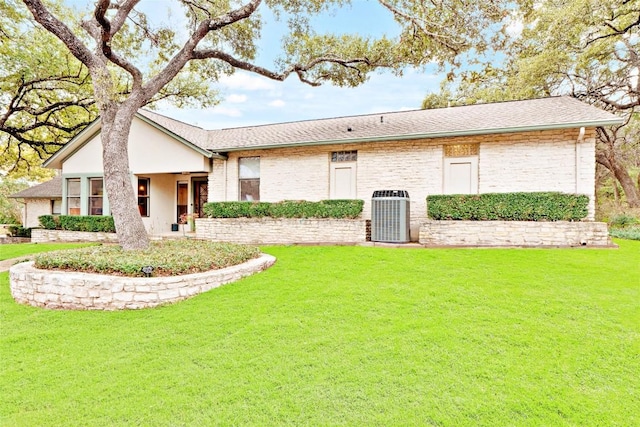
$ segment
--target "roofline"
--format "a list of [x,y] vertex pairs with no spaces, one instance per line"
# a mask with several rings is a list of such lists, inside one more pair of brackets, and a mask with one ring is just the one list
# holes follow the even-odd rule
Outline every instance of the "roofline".
[[228,152],[282,148],[304,146],[314,146],[371,142],[396,141],[419,139],[431,139],[449,137],[455,137],[509,133],[527,132],[548,130],[578,128],[585,127],[599,127],[620,124],[624,121],[620,118],[613,119],[585,122],[578,122],[559,124],[526,126],[505,128],[479,129],[459,131],[436,132],[393,136],[353,138],[352,139],[336,140],[307,141],[282,144],[277,144],[257,146],[249,146],[217,149],[218,152]]
[[[137,112],[136,111],[135,116],[151,126],[171,137],[204,156],[208,158],[213,158],[226,159],[226,157],[202,148],[194,144],[159,124]],[[100,117],[98,117],[70,141],[79,140],[87,137],[85,142],[93,138],[102,131],[95,128],[100,124]],[[65,159],[74,154],[84,143],[67,154],[66,153],[74,144],[68,143],[55,153],[44,162],[43,163],[43,167],[47,167],[52,163],[62,157]]]
[[[48,166],[59,158],[63,156],[66,151],[74,144],[70,144],[72,141],[84,138],[86,134],[92,132],[87,139],[91,139],[98,132],[93,132],[93,128],[95,128],[99,123],[99,116],[91,123],[82,130],[79,134],[74,137],[55,153],[45,161],[43,163],[42,167],[50,167]],[[68,154],[71,155],[77,151],[75,149]]]
[[208,158],[226,159],[226,156],[221,155],[217,153],[204,149],[194,144],[182,137],[178,135],[161,125],[157,123],[151,119],[146,117],[138,112],[134,115],[151,126],[157,129],[182,143]]

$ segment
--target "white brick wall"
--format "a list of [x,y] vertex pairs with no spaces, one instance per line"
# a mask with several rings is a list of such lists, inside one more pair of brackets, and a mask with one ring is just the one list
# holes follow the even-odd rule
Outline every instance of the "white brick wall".
[[238,201],[238,157],[261,156],[261,200],[272,202],[284,200],[308,200],[315,201],[329,198],[329,177],[330,155],[331,151],[358,150],[356,193],[358,198],[365,201],[363,219],[370,219],[372,193],[376,190],[395,189],[408,190],[411,201],[411,220],[412,238],[417,241],[419,225],[426,220],[425,198],[431,194],[443,194],[443,144],[458,144],[479,143],[479,192],[558,191],[586,194],[591,197],[589,220],[594,218],[595,132],[589,128],[578,148],[579,129],[562,130],[406,141],[330,145],[322,146],[243,151],[230,153],[227,161],[215,160],[210,180],[209,201]]
[[47,199],[25,199],[24,218],[24,227],[26,228],[39,227],[39,222],[38,217],[44,215],[51,215],[52,211],[51,200]]

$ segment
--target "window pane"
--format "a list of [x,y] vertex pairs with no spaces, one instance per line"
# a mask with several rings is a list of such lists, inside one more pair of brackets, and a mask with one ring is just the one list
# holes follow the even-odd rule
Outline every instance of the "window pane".
[[149,194],[150,180],[147,178],[138,178],[138,206],[141,216],[145,217],[149,217]]
[[80,179],[68,179],[67,182],[67,195],[70,196],[80,196],[81,192]]
[[79,178],[72,179],[67,179],[67,211],[68,215],[81,215],[81,202],[80,198],[81,190],[81,184]]
[[103,194],[103,179],[101,178],[94,178],[90,179],[90,195],[93,196],[102,196]]
[[260,201],[260,179],[244,179],[240,181],[240,201]]
[[260,157],[248,157],[244,158],[239,158],[239,179],[251,179],[260,178]]

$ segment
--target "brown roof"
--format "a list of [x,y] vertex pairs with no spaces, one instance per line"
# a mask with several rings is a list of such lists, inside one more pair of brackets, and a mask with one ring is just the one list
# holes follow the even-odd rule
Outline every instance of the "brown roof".
[[207,145],[208,137],[208,131],[199,127],[185,123],[180,121],[145,109],[142,109],[138,112],[143,116],[149,119],[178,136],[202,148]]
[[610,125],[619,123],[621,119],[609,113],[570,97],[552,97],[539,99],[483,104],[445,108],[372,114],[238,128],[225,129],[209,131],[209,141],[203,148],[219,152],[243,149],[298,145],[309,145],[326,143],[418,138],[512,132],[528,130]]
[[47,199],[62,198],[62,176],[57,176],[52,179],[43,183],[31,187],[9,196],[11,198],[45,198]]

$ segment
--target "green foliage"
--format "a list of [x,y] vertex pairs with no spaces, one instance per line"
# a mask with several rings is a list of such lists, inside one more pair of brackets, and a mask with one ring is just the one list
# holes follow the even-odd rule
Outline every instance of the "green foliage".
[[70,270],[106,274],[114,274],[135,277],[143,277],[142,267],[153,266],[153,276],[169,276],[194,273],[223,268],[242,263],[250,259],[258,257],[260,253],[256,247],[196,240],[183,239],[168,241],[152,242],[150,248],[143,250],[125,251],[119,246],[114,245],[98,246],[59,252],[50,252],[36,256],[35,263],[36,268]]
[[21,215],[20,204],[14,199],[8,197],[28,187],[28,183],[22,180],[13,179],[5,176],[0,176],[0,224],[19,224],[21,221]]
[[21,237],[30,238],[31,236],[31,228],[26,228],[20,225],[9,226],[9,233],[14,237]]
[[611,227],[622,228],[635,225],[640,224],[640,220],[634,216],[629,214],[621,214],[617,215],[610,219],[609,224]]
[[536,192],[532,193],[488,193],[477,195],[431,195],[427,197],[427,208],[429,218],[437,220],[494,220],[517,221],[579,221],[587,216],[588,197],[584,195],[567,194],[552,192]]
[[275,203],[261,202],[214,202],[205,204],[204,208],[204,212],[207,217],[214,218],[237,218],[242,217],[257,218],[264,217],[287,218],[358,218],[363,211],[364,201],[360,200],[324,200],[319,202],[301,201],[284,201]]
[[630,226],[623,228],[611,228],[609,234],[613,237],[624,239],[635,240],[640,240],[640,226]]
[[18,258],[32,254],[43,252],[67,249],[90,246],[94,246],[96,243],[18,243],[13,244],[6,244],[2,245],[2,251],[0,251],[0,261],[14,258]]
[[113,217],[109,216],[82,216],[62,215],[58,216],[48,215],[43,215],[38,218],[41,226],[46,229],[56,229],[74,231],[102,232],[115,233],[115,227]]

